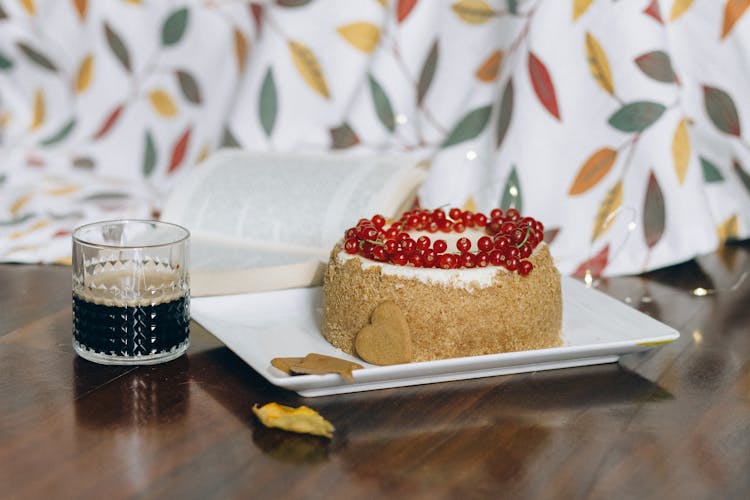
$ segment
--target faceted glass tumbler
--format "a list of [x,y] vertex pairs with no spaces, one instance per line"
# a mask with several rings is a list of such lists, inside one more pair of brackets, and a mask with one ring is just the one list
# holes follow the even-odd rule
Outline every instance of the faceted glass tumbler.
[[154,364],[176,359],[189,348],[190,294],[189,271],[189,231],[181,226],[158,221],[140,220],[113,220],[93,223],[79,227],[73,232],[72,246],[73,279],[72,283],[73,313],[73,347],[81,357],[97,363],[127,365]]

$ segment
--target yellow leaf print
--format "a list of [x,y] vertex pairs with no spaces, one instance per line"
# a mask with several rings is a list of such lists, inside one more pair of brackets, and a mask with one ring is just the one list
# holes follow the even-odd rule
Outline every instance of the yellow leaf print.
[[672,6],[669,21],[673,21],[681,16],[692,6],[693,0],[675,0]]
[[10,112],[6,111],[0,113],[0,130],[2,129],[6,129],[10,123],[11,119],[12,116]]
[[737,238],[739,226],[738,223],[738,218],[736,214],[733,214],[722,223],[717,229],[717,235],[719,239],[722,243],[728,240]]
[[18,239],[45,227],[49,225],[50,222],[47,220],[39,220],[30,226],[28,229],[20,231],[15,232],[9,235],[9,239],[13,240]]
[[476,212],[477,208],[476,203],[473,197],[469,195],[469,197],[465,202],[462,209],[465,211]]
[[79,186],[70,185],[68,186],[64,186],[62,187],[49,189],[45,191],[48,194],[54,196],[65,196],[76,192],[80,189]]
[[93,66],[94,60],[92,54],[87,54],[81,63],[78,70],[75,85],[75,92],[79,94],[87,90],[92,80]]
[[174,117],[177,113],[177,108],[171,96],[166,91],[158,89],[150,92],[149,97],[150,102],[155,111],[161,116],[168,118]]
[[205,144],[199,152],[197,159],[198,162],[201,162],[207,158],[210,152],[210,146],[209,144]]
[[488,3],[484,0],[460,0],[452,5],[452,10],[465,22],[471,24],[483,24],[490,20],[496,13]]
[[36,10],[34,0],[22,0],[21,2],[23,7],[30,15],[34,15]]
[[244,71],[246,60],[248,52],[248,42],[245,36],[241,30],[235,29],[234,32],[234,46],[235,56],[237,63],[238,68],[238,72],[241,73]]
[[29,202],[33,197],[33,193],[28,193],[18,198],[17,198],[9,208],[9,213],[13,216],[17,215]]
[[499,71],[503,60],[503,52],[499,50],[496,50],[489,56],[475,72],[475,76],[481,81],[489,83],[496,80]]
[[32,131],[37,129],[44,123],[46,111],[45,99],[44,94],[42,89],[38,89],[35,91],[32,111],[32,122],[30,128]]
[[371,53],[378,44],[380,37],[380,30],[375,24],[364,22],[356,22],[350,24],[344,25],[337,28],[337,32],[348,42],[356,48],[366,53]]
[[691,150],[691,146],[690,139],[687,127],[687,120],[683,118],[679,122],[675,131],[671,147],[674,167],[679,183],[683,184],[686,176]]
[[313,90],[324,98],[329,99],[330,96],[326,81],[323,75],[317,59],[313,52],[303,44],[295,41],[289,41],[288,45],[294,65],[304,80]]
[[599,206],[595,220],[592,236],[592,243],[606,232],[614,222],[621,204],[622,200],[623,189],[622,180],[620,180],[607,192]]
[[589,65],[589,69],[598,85],[610,95],[614,95],[614,86],[611,72],[608,60],[606,54],[597,40],[591,33],[587,32],[585,37],[586,55]]
[[576,20],[586,12],[592,3],[593,0],[573,0],[573,13],[572,17],[574,21]]

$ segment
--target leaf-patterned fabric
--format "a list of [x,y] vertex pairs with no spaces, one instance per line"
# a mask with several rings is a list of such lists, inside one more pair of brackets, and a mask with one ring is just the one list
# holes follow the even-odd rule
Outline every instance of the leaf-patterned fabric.
[[403,0],[289,0],[261,1],[0,0],[0,261],[65,262],[69,257],[71,228],[94,219],[154,216],[177,178],[221,146],[273,151],[329,150],[344,154],[395,150],[429,162],[431,174],[419,194],[422,207],[454,205],[485,211],[514,206],[545,223],[547,237],[562,273],[635,274],[711,251],[727,240],[750,237],[750,99],[745,98],[750,77],[750,0],[455,0],[451,1]]

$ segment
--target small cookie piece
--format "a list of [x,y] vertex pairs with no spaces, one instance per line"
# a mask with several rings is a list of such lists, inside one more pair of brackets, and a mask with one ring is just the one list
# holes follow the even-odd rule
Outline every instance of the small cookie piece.
[[272,358],[271,365],[291,375],[304,374],[319,374],[338,373],[349,382],[354,382],[352,371],[364,367],[360,364],[343,359],[316,353],[310,353],[304,357]]
[[372,313],[370,323],[360,330],[355,339],[355,348],[357,355],[367,362],[378,365],[389,365],[412,362],[412,350],[410,330],[401,309],[393,301],[387,301],[378,305]]
[[301,357],[280,357],[271,359],[271,365],[284,372],[288,374],[288,375],[292,375],[293,373],[291,369],[292,366],[301,362],[305,358]]

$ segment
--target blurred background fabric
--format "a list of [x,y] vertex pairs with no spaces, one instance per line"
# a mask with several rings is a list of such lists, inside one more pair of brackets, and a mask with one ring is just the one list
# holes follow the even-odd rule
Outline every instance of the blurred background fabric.
[[221,146],[273,151],[325,151],[354,155],[379,151],[398,151],[429,162],[430,173],[418,196],[422,207],[452,205],[484,211],[514,206],[545,223],[547,239],[563,274],[631,274],[669,265],[712,251],[728,240],[750,237],[750,101],[746,84],[750,78],[750,0],[392,0],[160,1],[116,0],[1,0],[0,5],[0,262],[68,262],[71,229],[87,221],[124,217],[155,218],[175,181]]

